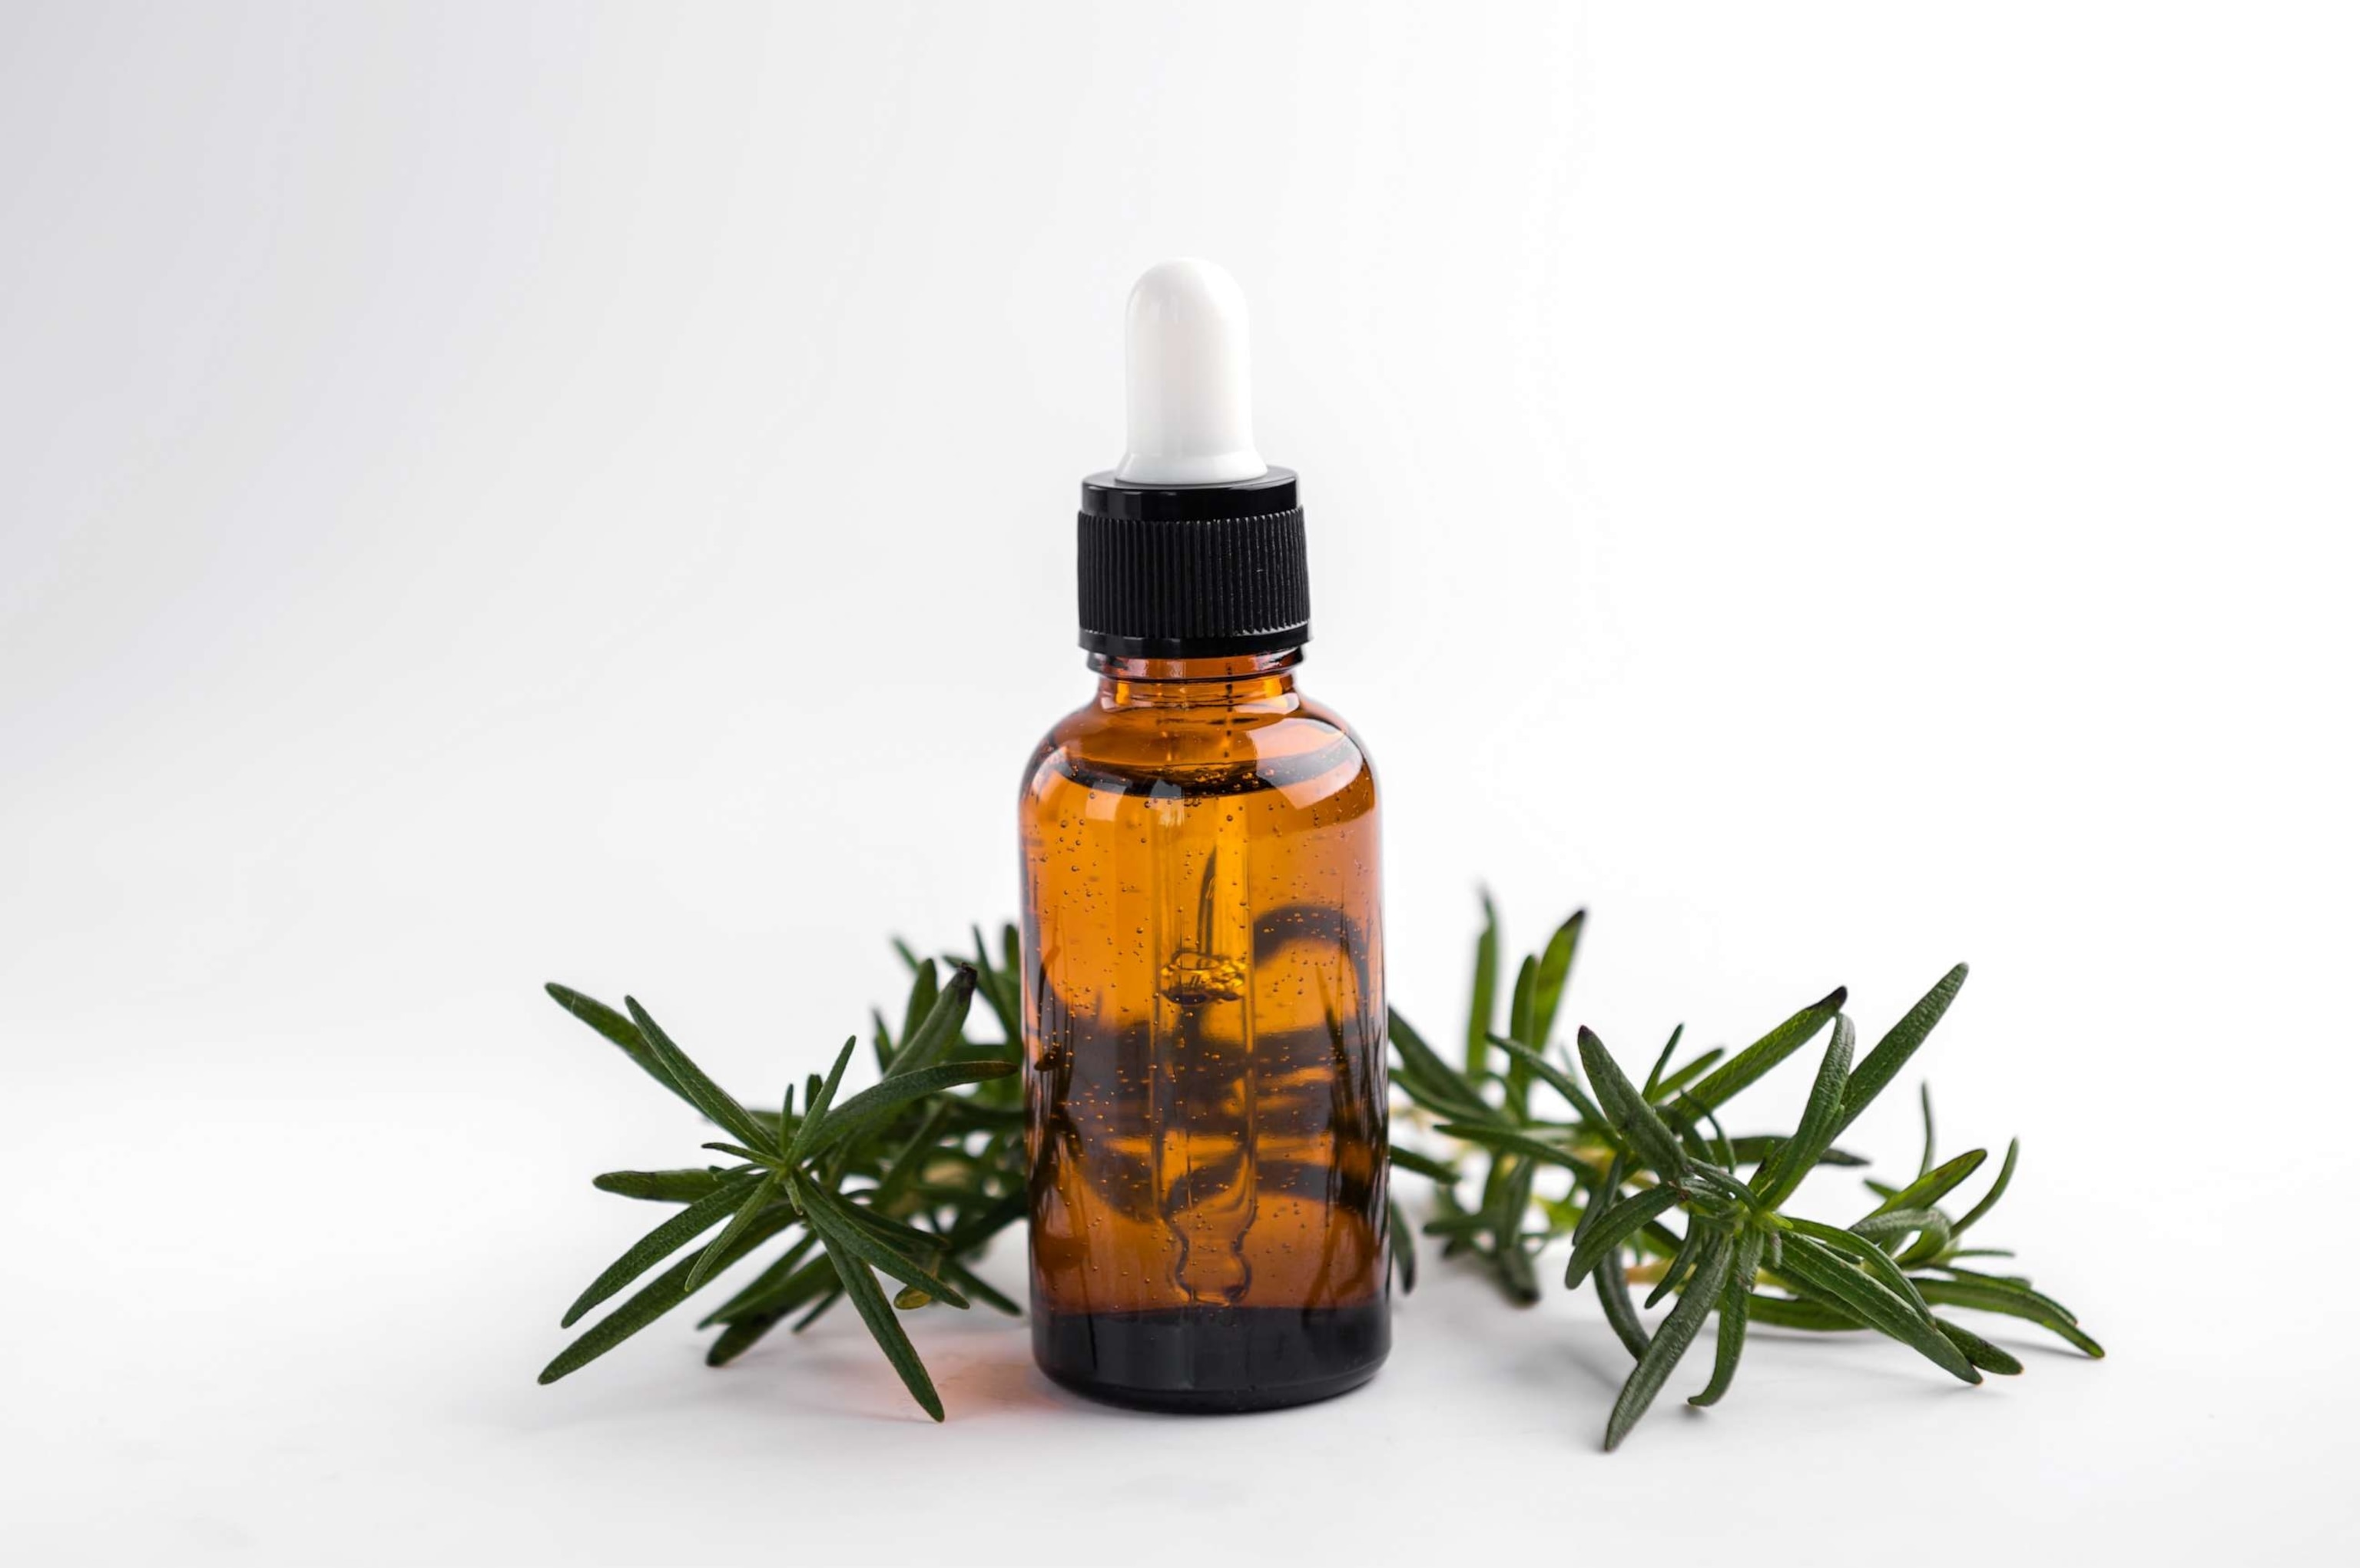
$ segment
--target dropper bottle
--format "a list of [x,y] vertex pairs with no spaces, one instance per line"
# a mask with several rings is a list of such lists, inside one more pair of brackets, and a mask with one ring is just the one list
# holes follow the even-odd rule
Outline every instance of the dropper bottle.
[[1051,729],[1027,768],[1021,801],[1033,1343],[1037,1362],[1060,1384],[1099,1399],[1159,1409],[1230,1411],[1297,1404],[1343,1392],[1372,1376],[1389,1349],[1383,985],[1377,792],[1368,755],[1343,720],[1297,692],[1295,673],[1310,633],[1306,536],[1295,474],[1263,463],[1252,438],[1247,310],[1238,284],[1217,265],[1182,258],[1152,268],[1131,291],[1126,325],[1127,450],[1115,467],[1084,479],[1077,535],[1081,641],[1099,679],[1095,697]]

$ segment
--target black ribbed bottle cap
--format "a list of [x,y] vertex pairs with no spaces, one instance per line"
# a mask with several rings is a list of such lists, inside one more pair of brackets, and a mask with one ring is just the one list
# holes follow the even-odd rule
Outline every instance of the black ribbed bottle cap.
[[1274,466],[1257,478],[1221,484],[1163,487],[1125,484],[1105,471],[1084,479],[1077,536],[1080,644],[1093,652],[1136,658],[1213,657],[1279,651],[1300,646],[1310,637],[1306,546],[1295,473]]

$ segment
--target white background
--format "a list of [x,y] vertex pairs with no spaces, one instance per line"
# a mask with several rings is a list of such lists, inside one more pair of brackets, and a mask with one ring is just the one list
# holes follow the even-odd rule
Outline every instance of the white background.
[[[1971,1551],[2223,1562],[2354,1548],[2352,1265],[2355,524],[2360,521],[2360,29],[2336,6],[1018,6],[33,5],[8,0],[0,29],[0,1532],[25,1562],[1333,1561],[1595,1561],[1752,1545],[1754,1561],[1964,1561]],[[1378,1383],[1335,1405],[1229,1422],[1149,1419],[1080,1406],[1032,1373],[1022,1327],[989,1316],[917,1324],[952,1417],[927,1424],[845,1313],[713,1374],[684,1321],[543,1390],[560,1308],[651,1215],[588,1189],[592,1171],[693,1158],[697,1125],[539,994],[545,978],[646,999],[722,1078],[759,1101],[821,1060],[900,981],[886,932],[940,946],[1012,909],[1014,783],[1037,733],[1088,690],[1072,628],[1073,483],[1117,454],[1120,301],[1139,269],[1179,252],[1223,259],[1254,302],[1262,450],[1306,476],[1318,630],[1304,684],[1356,721],[1382,771],[1393,1001],[1437,1036],[1456,1031],[1480,879],[1526,943],[1578,902],[1594,913],[1566,1014],[1641,1058],[1672,1023],[1735,1044],[1841,981],[1870,1038],[1956,959],[1975,977],[1926,1054],[1950,1148],[2026,1139],[2016,1191],[1987,1228],[2109,1343],[2094,1365],[1992,1325],[2031,1372],[1966,1392],[1891,1347],[1763,1335],[1721,1408],[1662,1408],[1612,1459],[1595,1451],[1622,1358],[1586,1293],[1520,1316],[1432,1259]],[[1915,1069],[1854,1141],[1910,1160]],[[1764,1128],[1801,1097],[1795,1067],[1762,1093]]]

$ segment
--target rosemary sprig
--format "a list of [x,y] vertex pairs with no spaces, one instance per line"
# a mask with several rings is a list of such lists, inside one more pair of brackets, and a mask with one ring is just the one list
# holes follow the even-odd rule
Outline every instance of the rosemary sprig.
[[[724,1329],[707,1356],[716,1366],[736,1358],[792,1314],[797,1330],[847,1296],[915,1400],[937,1421],[945,1417],[941,1399],[895,1314],[937,1303],[964,1310],[971,1294],[1011,1314],[1015,1304],[975,1277],[966,1266],[1024,1212],[1019,1055],[1013,969],[994,969],[978,934],[974,962],[956,962],[946,983],[934,961],[911,959],[914,979],[899,1041],[879,1019],[873,1040],[881,1080],[862,1091],[838,1098],[857,1042],[847,1039],[826,1076],[808,1079],[800,1113],[792,1084],[776,1113],[745,1105],[715,1083],[634,999],[621,1014],[574,990],[552,983],[549,993],[729,1136],[705,1145],[735,1163],[670,1170],[610,1172],[594,1179],[602,1191],[683,1206],[602,1271],[563,1317],[567,1327],[693,1243],[694,1249],[589,1330],[541,1373],[543,1384],[563,1377],[636,1334],[765,1242],[800,1229],[783,1254],[704,1321]],[[978,1045],[966,1038],[965,1025],[978,991],[1003,1025],[1001,1039]],[[903,1287],[889,1305],[878,1274]]]
[[[1586,918],[1578,911],[1517,969],[1504,1036],[1496,1032],[1501,944],[1497,914],[1487,896],[1462,1067],[1445,1061],[1398,1012],[1390,1015],[1393,1086],[1408,1101],[1408,1118],[1449,1141],[1443,1151],[1394,1144],[1392,1168],[1431,1182],[1431,1216],[1422,1228],[1521,1306],[1539,1300],[1538,1254],[1569,1242],[1566,1286],[1595,1285],[1606,1317],[1635,1363],[1608,1418],[1605,1447],[1623,1442],[1714,1317],[1714,1365],[1691,1404],[1710,1406],[1730,1391],[1752,1326],[1884,1333],[1965,1383],[2023,1371],[2020,1361],[1933,1309],[1983,1310],[2033,1322],[2093,1357],[2104,1353],[2068,1310],[2019,1276],[1978,1272],[1962,1260],[2008,1255],[1960,1245],[2006,1192],[2018,1161],[2014,1142],[1983,1196],[1954,1220],[1942,1204],[1987,1162],[1982,1148],[1937,1164],[1931,1100],[1920,1091],[1926,1135],[1916,1178],[1898,1187],[1870,1181],[1875,1206],[1843,1228],[1788,1212],[1812,1169],[1866,1164],[1834,1143],[1922,1046],[1965,981],[1966,966],[1953,968],[1855,1063],[1855,1030],[1840,987],[1731,1056],[1716,1047],[1678,1061],[1679,1027],[1635,1084],[1595,1033],[1577,1027],[1572,1056],[1552,1041]],[[912,976],[898,1035],[872,1013],[876,1084],[841,1096],[855,1042],[773,1111],[748,1106],[718,1088],[635,1000],[622,1013],[553,983],[549,994],[727,1135],[705,1145],[732,1163],[599,1175],[601,1191],[680,1207],[592,1281],[563,1318],[568,1328],[670,1258],[676,1260],[579,1336],[540,1376],[551,1383],[615,1348],[771,1240],[794,1233],[782,1251],[700,1323],[719,1328],[707,1364],[727,1365],[786,1320],[798,1332],[847,1297],[916,1402],[939,1421],[942,1401],[897,1315],[935,1304],[1021,1310],[970,1267],[991,1241],[1026,1213],[1017,932],[1007,927],[998,964],[978,929],[972,955],[936,962],[896,943]],[[1823,1032],[1828,1036],[1802,1119],[1789,1134],[1728,1135],[1721,1110]],[[1390,1214],[1393,1264],[1404,1293],[1416,1285],[1415,1230],[1397,1195]],[[1675,1303],[1651,1333],[1631,1292],[1634,1284]],[[1000,1029],[998,1040],[970,1041],[966,1026],[978,994]],[[889,1302],[878,1274],[901,1287]]]
[[[1870,1182],[1878,1203],[1844,1228],[1787,1212],[1803,1180],[1816,1167],[1862,1164],[1832,1143],[1900,1072],[1939,1023],[1967,978],[1966,965],[1955,966],[1855,1063],[1855,1032],[1841,988],[1797,1013],[1733,1057],[1708,1051],[1675,1067],[1679,1029],[1636,1086],[1595,1033],[1577,1030],[1579,1063],[1550,1058],[1546,1022],[1513,1005],[1507,1036],[1493,1034],[1486,977],[1498,964],[1497,920],[1487,898],[1468,1039],[1485,1042],[1462,1072],[1438,1060],[1398,1014],[1392,1021],[1402,1089],[1435,1132],[1455,1140],[1489,1168],[1462,1173],[1435,1155],[1395,1146],[1394,1167],[1435,1180],[1437,1217],[1425,1229],[1486,1272],[1513,1304],[1529,1304],[1533,1255],[1569,1235],[1568,1288],[1595,1282],[1606,1314],[1635,1362],[1606,1424],[1605,1447],[1616,1448],[1649,1407],[1710,1316],[1719,1315],[1713,1371],[1692,1404],[1712,1405],[1729,1391],[1752,1323],[1827,1332],[1876,1331],[1965,1382],[2024,1370],[2017,1359],[1932,1310],[1946,1306],[2010,1315],[2041,1326],[2092,1357],[2104,1353],[2068,1310],[2019,1276],[1984,1275],[1962,1266],[1962,1234],[1991,1212],[2015,1173],[2018,1150],[2013,1141],[1991,1189],[1957,1220],[1940,1205],[1986,1162],[1981,1148],[1937,1165],[1930,1095],[1920,1094],[1926,1135],[1917,1179],[1899,1188]],[[1824,1031],[1829,1036],[1800,1123],[1785,1135],[1726,1136],[1718,1111]],[[1654,1282],[1648,1305],[1674,1293],[1678,1301],[1652,1335],[1631,1309],[1629,1285]],[[1578,914],[1524,967],[1535,977],[1556,963],[1559,939],[1580,927]],[[1548,1089],[1561,1104],[1545,1115],[1528,1105],[1531,1086]],[[1534,1190],[1533,1175],[1565,1172],[1563,1195]],[[1466,1210],[1458,1183],[1479,1177],[1483,1201]],[[1546,1223],[1535,1228],[1527,1195]]]

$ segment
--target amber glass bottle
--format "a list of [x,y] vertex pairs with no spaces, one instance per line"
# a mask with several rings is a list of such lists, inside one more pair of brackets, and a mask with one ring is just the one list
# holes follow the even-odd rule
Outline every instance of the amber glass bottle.
[[1377,787],[1366,751],[1340,719],[1296,692],[1295,673],[1309,633],[1305,537],[1294,474],[1252,461],[1246,479],[1161,486],[1104,474],[1085,481],[1079,526],[1082,640],[1099,679],[1095,698],[1052,729],[1028,766],[1021,796],[1033,1338],[1037,1361],[1057,1381],[1099,1398],[1163,1409],[1242,1410],[1308,1401],[1353,1387],[1373,1375],[1389,1347],[1385,1047]]
[[1298,695],[1294,652],[1165,660],[1098,655],[1097,699],[1056,725],[1035,755],[1022,791],[1034,1349],[1042,1366],[1061,1382],[1103,1398],[1169,1409],[1245,1409],[1317,1399],[1371,1376],[1388,1349],[1384,1040],[1376,781],[1363,748],[1338,718]]

